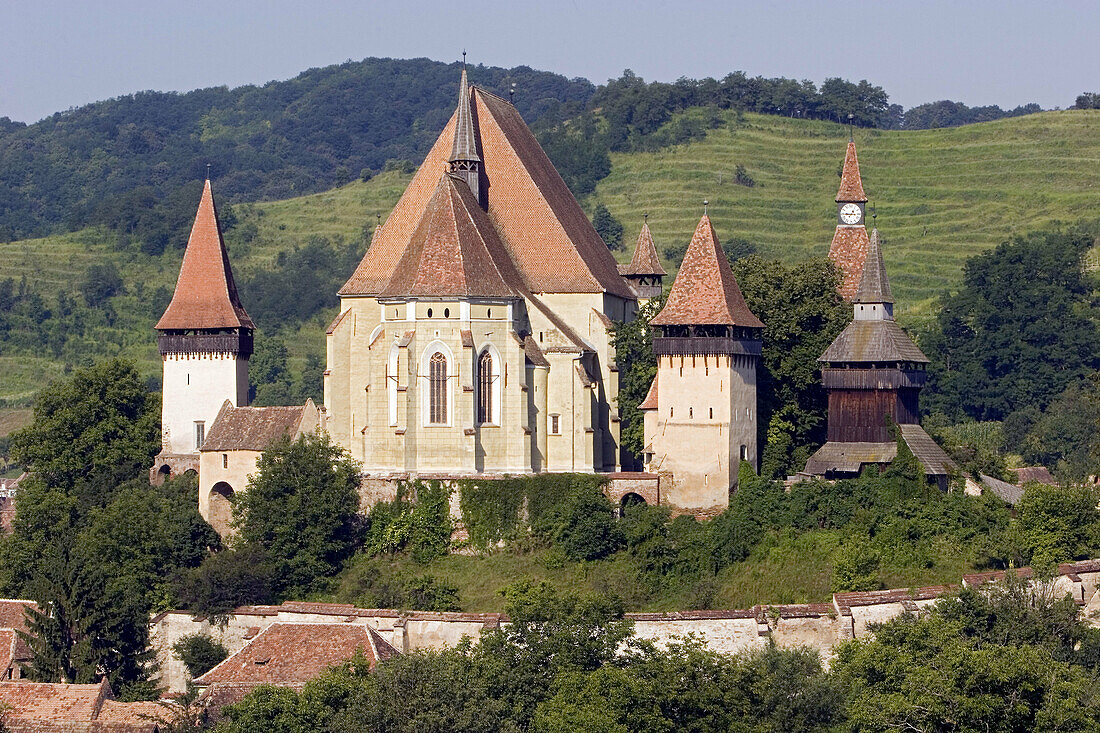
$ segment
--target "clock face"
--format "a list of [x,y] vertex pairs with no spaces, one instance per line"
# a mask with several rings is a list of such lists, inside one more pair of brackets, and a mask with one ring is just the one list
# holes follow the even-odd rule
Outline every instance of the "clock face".
[[852,203],[848,203],[843,205],[840,210],[840,216],[842,221],[846,224],[855,224],[859,223],[862,217],[862,211],[858,204]]

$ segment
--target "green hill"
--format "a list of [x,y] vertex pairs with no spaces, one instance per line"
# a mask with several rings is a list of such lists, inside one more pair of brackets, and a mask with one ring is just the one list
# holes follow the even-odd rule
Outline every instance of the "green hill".
[[[1095,216],[1100,173],[1100,110],[1044,113],[957,128],[926,131],[856,130],[864,186],[876,207],[892,281],[903,313],[927,313],[936,294],[959,283],[963,261],[1014,234],[1055,222]],[[645,211],[659,248],[688,241],[706,198],[720,238],[743,237],[755,243],[762,254],[789,260],[825,255],[835,223],[834,197],[847,134],[845,125],[730,112],[704,139],[651,153],[612,154],[612,172],[585,202],[590,209],[601,201],[625,224],[627,243],[619,259],[628,258]],[[130,247],[118,251],[115,232],[87,229],[67,234],[0,244],[0,281],[10,278],[41,294],[47,308],[53,308],[59,291],[78,299],[80,281],[93,263],[114,262],[123,278],[125,294],[110,298],[111,317],[91,313],[92,323],[78,349],[45,350],[33,324],[0,346],[0,407],[26,407],[35,391],[68,364],[122,352],[138,361],[144,373],[157,376],[159,364],[151,329],[178,272],[181,250],[173,247],[160,256],[144,255]],[[387,215],[411,176],[390,172],[319,194],[233,207],[239,223],[226,237],[239,283],[275,265],[279,254],[321,235],[334,244],[362,249],[376,214]],[[323,354],[323,328],[333,309],[281,329],[291,354],[291,370],[300,370],[306,354]],[[756,184],[752,187],[736,184],[734,171],[741,164]],[[268,334],[281,324],[259,323]],[[248,307],[248,287],[241,288]]]

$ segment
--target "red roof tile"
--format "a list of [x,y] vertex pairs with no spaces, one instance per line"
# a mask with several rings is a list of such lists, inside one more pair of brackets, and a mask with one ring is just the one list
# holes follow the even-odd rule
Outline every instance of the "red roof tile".
[[1036,467],[1026,467],[1015,469],[1010,469],[1017,475],[1017,483],[1022,486],[1026,483],[1035,482],[1051,485],[1058,485],[1056,480],[1045,466],[1038,466]]
[[839,294],[850,302],[855,295],[861,280],[869,246],[869,239],[867,231],[863,225],[852,226],[846,225],[837,225],[829,251],[828,256],[841,271],[843,277],[838,289]]
[[623,269],[624,274],[634,275],[663,276],[667,274],[661,263],[647,222],[643,226],[638,237],[633,255],[629,266]]
[[657,325],[724,325],[763,328],[762,322],[749,310],[730,267],[728,259],[721,247],[708,216],[704,214],[697,227],[663,309],[650,323]]
[[262,451],[282,437],[294,439],[302,425],[303,418],[310,409],[310,402],[303,406],[235,407],[227,399],[205,437],[201,451],[206,452],[237,450]]
[[380,293],[380,297],[420,296],[425,297],[520,297],[515,287],[523,285],[511,259],[484,212],[479,207],[466,183],[452,175],[443,175],[421,218],[389,282]]
[[865,203],[867,199],[862,186],[856,150],[854,142],[849,140],[843,165],[840,186],[836,198],[836,202],[854,202]]
[[[607,292],[629,299],[634,296],[618,272],[616,262],[512,104],[473,86],[472,105],[487,191],[488,218],[502,239],[528,288],[534,293]],[[458,114],[456,110],[385,223],[376,233],[364,258],[340,292],[344,295],[376,295],[387,285],[411,240],[437,187],[439,176],[447,170],[447,158],[453,147]]]
[[27,631],[25,611],[28,607],[31,608],[35,607],[34,601],[12,599],[2,599],[0,602],[0,628],[4,628]]
[[123,703],[114,700],[113,692],[106,680],[96,684],[67,684],[41,683],[18,680],[0,683],[0,718],[6,730],[12,733],[105,733],[109,731],[121,733],[153,733],[160,724],[174,719],[176,711],[173,705],[154,702]]
[[217,216],[209,179],[205,184],[194,223],[183,259],[174,295],[167,309],[155,327],[160,330],[217,329],[224,328],[255,328],[253,323],[240,303]]
[[867,253],[859,285],[852,302],[859,303],[894,303],[876,228],[871,231]]
[[658,409],[658,374],[655,374],[645,398],[638,406],[638,410],[649,410]]

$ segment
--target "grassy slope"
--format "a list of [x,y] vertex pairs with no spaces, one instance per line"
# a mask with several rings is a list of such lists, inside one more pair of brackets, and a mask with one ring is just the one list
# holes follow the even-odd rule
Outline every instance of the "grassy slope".
[[[1012,236],[1058,220],[1067,221],[1097,216],[1096,202],[1100,187],[1100,111],[1060,111],[949,129],[910,132],[859,130],[855,133],[865,191],[875,205],[894,292],[902,309],[926,309],[935,295],[958,284],[965,259]],[[600,183],[595,194],[624,225],[630,249],[646,211],[658,248],[689,240],[706,198],[719,237],[741,236],[755,243],[762,254],[791,260],[826,254],[835,223],[835,197],[848,129],[832,123],[747,114],[739,124],[731,112],[724,127],[711,131],[706,139],[657,152],[614,155],[611,175]],[[734,171],[740,163],[758,184],[751,188],[734,184]]]

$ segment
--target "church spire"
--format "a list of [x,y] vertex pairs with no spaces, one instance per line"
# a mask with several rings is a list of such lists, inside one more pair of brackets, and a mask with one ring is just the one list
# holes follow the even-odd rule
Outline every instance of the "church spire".
[[866,203],[867,199],[862,186],[858,160],[854,140],[850,139],[848,143],[842,171],[840,186],[835,201],[839,203],[849,202],[860,203]]
[[[892,308],[894,301],[883,258],[877,228],[873,228],[870,237],[869,245],[858,288],[853,299],[856,317],[859,319],[861,308],[865,314],[867,306],[881,305],[882,319],[892,320]],[[870,312],[874,315],[880,312],[878,308],[873,308]]]
[[209,178],[204,185],[196,216],[184,255],[173,298],[155,328],[161,330],[253,329],[254,325],[240,302],[221,232]]
[[480,189],[480,157],[477,152],[477,141],[466,70],[464,62],[461,75],[459,95],[456,113],[454,136],[451,153],[448,159],[449,171],[465,180],[473,193],[476,200],[481,204]]

